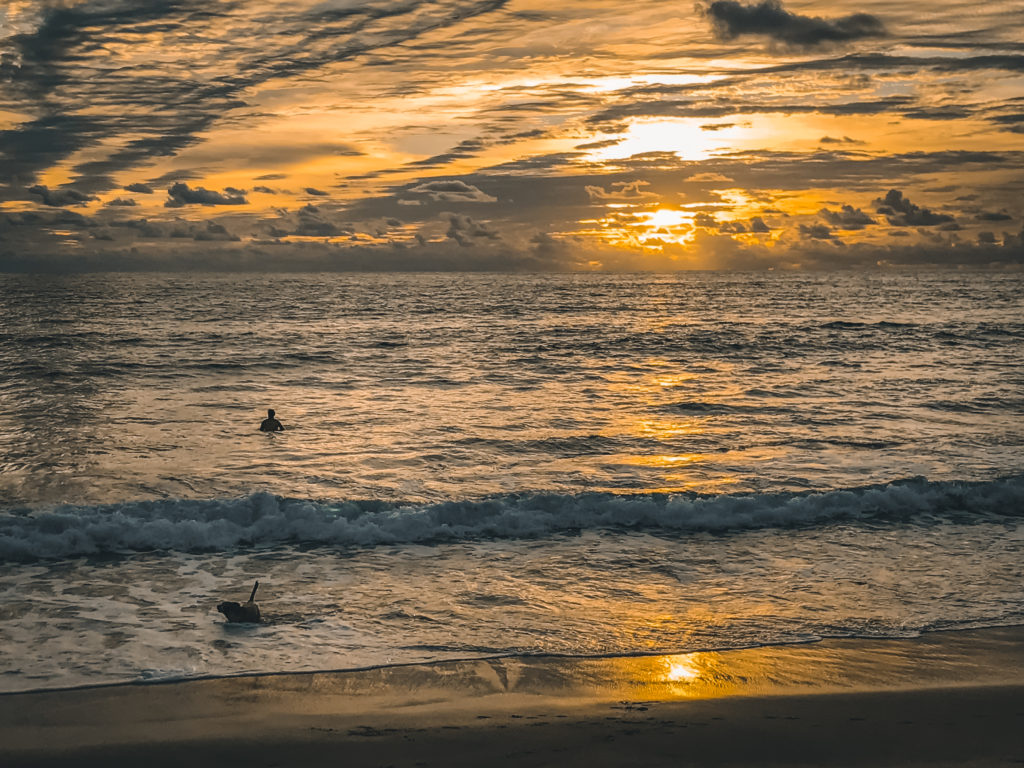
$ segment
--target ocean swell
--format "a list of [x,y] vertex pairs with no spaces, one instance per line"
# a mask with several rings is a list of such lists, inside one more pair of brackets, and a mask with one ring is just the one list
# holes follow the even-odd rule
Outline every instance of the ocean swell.
[[742,494],[515,494],[482,499],[418,505],[371,501],[332,502],[285,498],[261,492],[235,499],[137,501],[95,506],[63,506],[48,510],[19,510],[0,513],[0,563],[146,551],[217,551],[291,543],[311,545],[366,546],[402,543],[425,543],[492,538],[538,538],[554,534],[592,529],[714,532],[816,525],[863,520],[894,524],[926,524],[945,521],[969,522],[994,516],[1018,517],[1024,514],[1024,476],[979,482],[934,482],[919,478],[880,485],[817,492]]

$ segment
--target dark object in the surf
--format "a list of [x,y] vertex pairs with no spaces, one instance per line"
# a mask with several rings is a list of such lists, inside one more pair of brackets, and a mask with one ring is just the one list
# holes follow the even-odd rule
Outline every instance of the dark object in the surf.
[[255,595],[260,583],[256,580],[249,599],[244,605],[237,602],[222,602],[217,607],[218,612],[222,613],[227,618],[228,622],[235,623],[259,623],[261,619],[259,607],[254,601]]

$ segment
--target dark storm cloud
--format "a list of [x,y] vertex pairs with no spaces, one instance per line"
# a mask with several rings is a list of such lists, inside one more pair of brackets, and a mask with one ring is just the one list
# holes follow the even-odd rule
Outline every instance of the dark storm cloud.
[[333,238],[351,234],[355,231],[351,224],[340,220],[331,212],[310,203],[291,213],[280,211],[278,217],[261,222],[261,230],[274,238],[296,237],[313,238]]
[[463,247],[473,246],[480,239],[491,240],[500,239],[500,234],[486,223],[477,221],[467,216],[459,214],[452,214],[448,216],[449,226],[445,236]]
[[821,224],[812,224],[808,225],[800,224],[799,231],[802,236],[808,239],[819,240],[828,240],[834,237],[831,229],[827,225]]
[[90,218],[73,211],[62,209],[61,210],[40,212],[30,211],[9,214],[0,217],[0,221],[7,227],[22,227],[33,231],[37,227],[49,227],[58,226],[77,229],[88,229],[96,226]]
[[242,205],[248,202],[241,190],[225,190],[226,194],[200,187],[190,188],[185,182],[177,182],[167,190],[169,199],[164,203],[165,207],[173,208],[188,205],[218,206],[223,205]]
[[884,197],[875,200],[876,211],[886,216],[889,223],[895,226],[920,226],[929,227],[954,222],[954,218],[948,214],[935,213],[928,209],[915,205],[898,190],[892,189]]
[[841,43],[866,38],[883,37],[886,33],[883,22],[871,14],[859,13],[833,19],[799,15],[785,10],[779,0],[764,0],[751,6],[732,0],[714,0],[704,10],[720,38],[727,40],[746,35],[765,36],[791,47],[808,48],[828,43]]
[[874,219],[860,209],[844,204],[839,211],[834,211],[824,208],[819,211],[819,216],[831,225],[841,230],[861,230],[868,226],[876,223]]
[[333,237],[351,233],[352,229],[343,229],[333,222],[315,206],[309,205],[300,209],[297,213],[297,223],[295,227],[289,234],[294,236],[311,237]]
[[72,188],[49,189],[46,185],[36,185],[29,188],[29,192],[40,197],[44,205],[55,207],[60,207],[72,205],[83,205],[96,197]]

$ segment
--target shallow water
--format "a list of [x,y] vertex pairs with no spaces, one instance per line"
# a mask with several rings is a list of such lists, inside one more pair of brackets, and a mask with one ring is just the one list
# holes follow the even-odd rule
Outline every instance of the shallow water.
[[[5,690],[160,677],[337,668],[504,653],[662,653],[851,635],[904,636],[934,629],[1022,623],[1024,315],[1018,274],[816,274],[812,275],[321,275],[279,278],[166,276],[0,277],[0,669]],[[222,599],[242,600],[258,577],[265,626],[225,626],[213,607]],[[272,437],[255,430],[267,407],[275,407],[288,430]]]

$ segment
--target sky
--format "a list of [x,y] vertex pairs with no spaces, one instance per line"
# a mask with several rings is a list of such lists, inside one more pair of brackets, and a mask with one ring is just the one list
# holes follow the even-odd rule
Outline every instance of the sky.
[[1024,0],[984,3],[938,0],[925,4],[867,0],[711,0],[565,0],[0,0],[0,271],[235,269],[256,270],[634,270],[955,267],[1019,268],[1024,262]]

